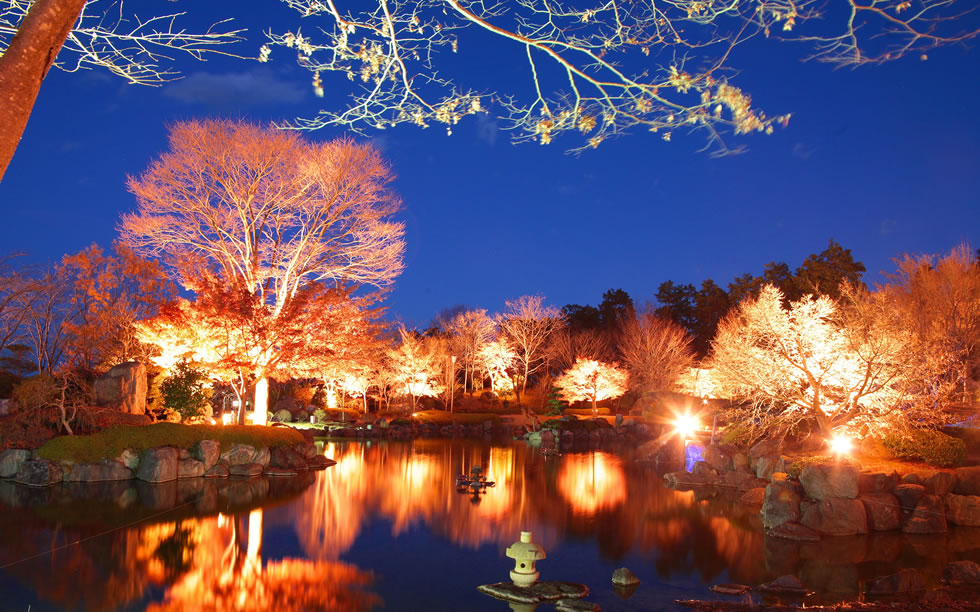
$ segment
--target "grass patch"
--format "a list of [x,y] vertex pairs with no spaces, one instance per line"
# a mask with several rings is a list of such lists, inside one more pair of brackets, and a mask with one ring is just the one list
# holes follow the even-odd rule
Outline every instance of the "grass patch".
[[79,463],[88,463],[117,457],[126,447],[140,453],[152,447],[169,446],[190,449],[201,440],[208,439],[220,442],[222,452],[236,443],[248,444],[258,448],[300,443],[306,441],[302,434],[288,427],[270,427],[251,425],[186,425],[171,423],[157,423],[147,426],[115,426],[98,433],[90,435],[62,436],[54,438],[41,447],[38,452],[41,458],[57,461],[69,461]]

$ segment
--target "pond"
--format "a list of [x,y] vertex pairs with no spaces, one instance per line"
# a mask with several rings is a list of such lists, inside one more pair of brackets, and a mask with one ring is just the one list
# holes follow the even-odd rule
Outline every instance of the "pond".
[[[509,605],[475,591],[480,584],[507,580],[513,564],[503,553],[527,529],[548,554],[538,565],[542,578],[588,584],[592,600],[608,611],[674,609],[674,599],[721,598],[707,590],[712,584],[734,582],[752,585],[793,573],[817,594],[808,602],[856,599],[867,581],[908,566],[921,570],[928,585],[937,585],[946,562],[965,559],[980,561],[980,529],[957,528],[944,536],[910,536],[894,533],[838,538],[803,544],[765,537],[756,510],[741,505],[735,495],[666,490],[660,472],[632,460],[629,452],[586,450],[548,457],[522,443],[502,445],[486,442],[419,439],[413,442],[332,442],[322,449],[337,465],[295,478],[178,482],[154,486],[133,482],[63,485],[33,490],[6,482],[0,483],[0,587],[4,610],[320,610],[509,610]],[[478,464],[495,484],[482,495],[456,491],[455,476]],[[609,579],[617,567],[629,567],[643,583],[631,591],[616,590]]]

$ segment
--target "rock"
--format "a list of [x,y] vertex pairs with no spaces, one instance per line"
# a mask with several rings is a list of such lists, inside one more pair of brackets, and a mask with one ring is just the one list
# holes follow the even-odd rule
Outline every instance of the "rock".
[[555,607],[556,610],[568,612],[600,612],[601,608],[598,604],[580,599],[561,599],[556,602]]
[[723,449],[720,445],[715,444],[711,444],[704,449],[703,456],[704,461],[711,465],[714,469],[721,473],[733,469],[732,459],[730,454]]
[[190,451],[184,448],[178,448],[178,459],[181,460],[186,459],[190,459],[191,455]]
[[552,581],[539,581],[528,587],[520,587],[511,582],[505,582],[478,586],[477,590],[497,598],[518,603],[535,604],[547,601],[555,601],[565,599],[580,599],[588,596],[589,590],[587,586],[581,584]]
[[136,474],[137,478],[144,481],[153,483],[166,482],[177,479],[178,461],[179,452],[175,447],[158,447],[148,449],[144,452]]
[[639,579],[626,567],[615,569],[612,576],[612,584],[620,586],[628,586],[640,584]]
[[957,482],[953,490],[954,494],[980,496],[980,466],[965,467],[957,468],[953,471],[957,477]]
[[804,525],[824,535],[842,536],[868,533],[868,522],[865,507],[861,501],[856,499],[838,498],[831,497],[809,507],[804,513],[800,522]]
[[765,479],[770,479],[773,473],[785,471],[785,462],[778,455],[766,455],[756,459],[755,466],[755,473],[757,477]]
[[858,499],[864,504],[868,519],[868,528],[873,531],[888,531],[900,528],[902,521],[902,513],[898,498],[893,494],[885,492],[869,492],[861,495]]
[[256,453],[256,449],[250,445],[236,443],[228,450],[220,454],[219,460],[231,466],[247,464],[251,463]]
[[0,452],[0,478],[10,478],[15,476],[23,463],[31,459],[31,451],[24,449],[8,449]]
[[869,585],[866,592],[871,595],[893,595],[910,593],[924,590],[925,586],[921,575],[916,569],[900,569],[898,573],[874,579]]
[[251,459],[251,463],[256,463],[264,467],[269,464],[270,458],[270,450],[266,447],[258,449]]
[[925,487],[917,484],[900,484],[894,488],[892,492],[899,500],[900,506],[903,510],[912,511],[917,505],[919,501],[925,493]]
[[756,488],[763,488],[768,485],[768,481],[763,479],[756,478],[751,472],[747,472],[736,470],[727,472],[723,480],[723,485],[731,487],[740,492],[744,492]]
[[200,440],[192,449],[192,457],[202,462],[206,471],[210,470],[218,461],[220,456],[220,443],[214,440]]
[[677,436],[670,436],[666,441],[654,440],[645,443],[638,447],[636,456],[638,461],[650,462],[660,465],[682,465],[685,461],[685,448],[682,440]]
[[337,462],[322,455],[316,455],[308,461],[308,464],[311,469],[317,470],[321,470],[331,466],[336,465]]
[[776,526],[768,530],[768,534],[774,537],[800,542],[816,542],[820,540],[820,534],[813,530],[797,522],[789,521]]
[[263,472],[263,466],[255,463],[249,463],[247,464],[241,464],[231,465],[229,469],[230,476],[252,477],[261,475]]
[[904,525],[902,531],[909,534],[929,534],[946,533],[947,527],[943,499],[936,495],[927,495],[922,496],[915,508],[912,516]]
[[749,490],[741,496],[740,501],[745,504],[752,505],[759,505],[763,504],[766,495],[766,491],[765,487],[757,487]]
[[203,462],[192,458],[178,459],[178,471],[177,476],[179,479],[200,477],[204,475],[206,470]]
[[924,484],[929,493],[942,496],[952,492],[957,482],[957,477],[955,473],[943,471],[937,471],[927,478]]
[[134,476],[133,471],[121,462],[114,460],[103,460],[97,463],[82,463],[73,465],[63,476],[63,480],[67,482],[87,482],[108,481],[131,480]]
[[33,487],[46,487],[61,482],[63,477],[63,469],[60,464],[47,460],[40,459],[38,460],[31,460],[22,462],[14,478],[15,482]]
[[830,498],[856,498],[858,493],[858,474],[856,469],[852,466],[836,464],[811,464],[805,466],[800,475],[800,481],[808,497],[819,500],[824,500]]
[[204,473],[205,478],[227,478],[230,474],[230,470],[228,465],[220,462],[218,462]]
[[901,484],[909,484],[924,485],[924,479],[920,475],[916,473],[911,472],[904,474],[901,478]]
[[298,475],[298,472],[294,470],[290,470],[282,468],[268,466],[263,469],[263,473],[265,476],[276,477],[294,477]]
[[709,480],[718,478],[718,473],[715,468],[705,461],[697,461],[693,466],[691,472],[693,476]]
[[788,482],[774,481],[767,486],[764,502],[761,511],[763,526],[769,529],[788,521],[797,521],[800,517],[800,505],[801,497],[795,486]]
[[946,509],[946,519],[950,522],[956,525],[969,526],[980,526],[980,496],[956,495],[948,492],[944,497],[944,501]]
[[949,563],[943,570],[943,581],[952,585],[961,585],[963,584],[976,585],[980,584],[980,565],[972,561],[967,560],[965,561],[957,561]]
[[292,447],[284,446],[278,446],[270,448],[270,459],[269,466],[290,469],[307,469],[307,463],[304,457],[297,453]]
[[760,585],[759,590],[764,592],[794,594],[804,594],[808,592],[803,586],[799,579],[791,575],[784,575],[770,582]]
[[112,406],[124,413],[131,414],[145,414],[147,387],[146,367],[142,364],[137,362],[127,362],[114,367],[106,374],[95,381],[94,388],[97,404],[104,406]]
[[137,470],[140,460],[139,454],[130,448],[125,448],[120,454],[115,460],[125,465],[129,470]]
[[891,492],[898,484],[900,479],[898,473],[894,471],[890,474],[886,474],[881,472],[859,472],[858,477],[858,486],[859,494],[872,493]]
[[754,445],[749,451],[749,455],[750,459],[758,459],[764,456],[778,456],[781,448],[781,440],[765,439]]
[[295,451],[303,457],[304,459],[309,460],[317,454],[316,445],[312,443],[299,443],[294,446]]
[[749,457],[744,453],[740,452],[736,452],[732,457],[732,462],[733,466],[736,471],[751,471]]
[[664,474],[664,478],[665,486],[676,489],[680,489],[692,487],[699,487],[711,485],[717,482],[717,477],[705,476],[700,476],[684,471],[672,472]]
[[713,585],[708,589],[714,592],[727,595],[743,595],[752,590],[748,585],[736,584],[719,584],[717,585]]

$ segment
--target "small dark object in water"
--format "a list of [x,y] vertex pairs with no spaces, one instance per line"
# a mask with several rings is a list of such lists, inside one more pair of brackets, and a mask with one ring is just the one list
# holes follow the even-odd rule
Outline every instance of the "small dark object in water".
[[722,594],[735,595],[742,595],[752,590],[750,586],[738,584],[721,584],[717,585],[710,586],[711,591]]

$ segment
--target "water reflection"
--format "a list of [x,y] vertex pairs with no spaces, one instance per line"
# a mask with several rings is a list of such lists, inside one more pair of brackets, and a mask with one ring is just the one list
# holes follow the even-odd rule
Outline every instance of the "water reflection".
[[[523,445],[498,446],[472,441],[419,440],[387,443],[350,441],[327,444],[323,452],[338,463],[325,471],[282,480],[183,481],[157,486],[135,483],[71,484],[38,491],[0,481],[0,580],[13,579],[54,606],[33,605],[31,609],[147,610],[371,610],[389,601],[415,601],[421,586],[431,580],[417,547],[463,549],[460,559],[486,559],[503,574],[507,565],[502,552],[522,530],[534,530],[534,538],[548,550],[549,576],[559,576],[562,566],[587,552],[590,567],[627,563],[637,574],[658,579],[664,584],[685,584],[688,597],[704,596],[704,586],[723,581],[755,585],[784,574],[795,574],[824,601],[858,597],[869,581],[905,566],[920,569],[928,586],[937,585],[946,562],[963,559],[980,560],[980,529],[959,528],[944,536],[912,536],[896,533],[798,543],[763,536],[757,508],[738,503],[739,492],[682,492],[663,488],[661,474],[632,460],[628,453],[586,452],[547,457]],[[493,570],[455,566],[451,569],[467,606],[474,596],[473,586],[489,580]],[[478,465],[495,485],[479,496],[456,491],[455,477]],[[375,575],[362,550],[375,546],[391,564]],[[412,532],[411,546],[398,539]],[[36,598],[10,608],[26,609]],[[398,587],[395,572],[406,580]]]

